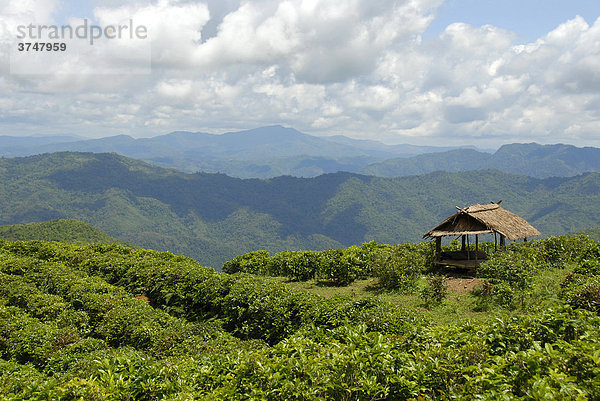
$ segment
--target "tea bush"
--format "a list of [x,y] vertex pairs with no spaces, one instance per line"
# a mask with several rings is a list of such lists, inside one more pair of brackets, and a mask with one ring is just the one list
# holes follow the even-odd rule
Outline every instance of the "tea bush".
[[416,245],[406,244],[389,247],[387,251],[379,253],[374,262],[374,275],[379,279],[379,283],[382,288],[397,290],[403,292],[409,292],[414,291],[417,279],[426,271],[431,268],[433,257],[433,251],[430,243],[424,243]]
[[[379,244],[373,241],[364,243],[360,246],[351,246],[347,248],[321,251],[289,251],[281,252],[269,257],[267,251],[256,251],[241,255],[223,264],[223,271],[227,273],[241,272],[272,276],[281,276],[297,281],[304,281],[317,278],[322,281],[326,281],[338,286],[345,286],[358,279],[378,276],[380,272],[375,268],[381,261],[382,255],[388,255],[394,246]],[[406,255],[407,258],[413,258],[415,264],[421,264],[429,266],[433,256],[432,244],[426,243],[415,245],[404,244],[400,246],[404,251],[412,255]]]
[[231,260],[224,263],[221,270],[225,273],[232,274],[242,272],[260,275],[271,275],[270,257],[269,252],[264,250],[259,250],[240,255]]
[[[219,274],[185,257],[108,245],[79,247],[47,243],[12,243],[0,241],[0,399],[88,400],[165,399],[241,400],[252,399],[280,400],[473,399],[600,399],[600,319],[595,308],[597,279],[592,268],[583,268],[586,260],[593,260],[594,248],[586,246],[565,259],[543,256],[542,246],[533,242],[495,255],[490,265],[514,270],[517,277],[488,268],[489,280],[481,292],[493,295],[502,289],[528,288],[528,277],[552,266],[581,266],[585,273],[574,273],[564,281],[561,293],[564,305],[556,309],[517,314],[495,311],[488,319],[447,325],[425,319],[421,310],[406,310],[381,298],[318,297],[275,280],[245,273]],[[408,255],[419,255],[412,267],[420,275],[427,271],[429,245],[421,245],[384,249],[410,259]]]
[[425,287],[420,291],[420,296],[426,306],[436,306],[441,304],[443,300],[447,297],[447,285],[444,277],[440,276],[432,276],[427,279],[427,283]]
[[270,267],[270,275],[287,277],[293,280],[300,281],[304,281],[315,278],[319,268],[320,256],[318,252],[312,251],[288,251],[278,253],[272,257],[269,263]]
[[561,296],[570,305],[575,308],[585,309],[600,314],[600,276],[594,276],[590,277],[577,273],[575,273],[568,276],[561,285],[562,289]]

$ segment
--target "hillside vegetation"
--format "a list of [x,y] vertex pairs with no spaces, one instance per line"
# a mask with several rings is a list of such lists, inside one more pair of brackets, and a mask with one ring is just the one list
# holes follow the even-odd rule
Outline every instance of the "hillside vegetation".
[[0,226],[0,239],[27,241],[32,240],[68,242],[82,245],[96,243],[104,243],[109,244],[122,242],[112,237],[100,230],[87,223],[77,220],[59,219],[48,221],[35,223]]
[[57,219],[74,218],[87,222],[116,238],[147,248],[185,254],[215,268],[238,254],[260,249],[272,252],[306,249],[319,250],[344,247],[370,241],[397,243],[418,241],[422,234],[454,212],[454,207],[503,199],[505,207],[525,218],[545,235],[573,232],[600,223],[600,174],[592,173],[570,178],[534,179],[490,170],[464,173],[433,173],[428,175],[393,178],[378,178],[345,173],[328,174],[309,179],[282,177],[266,180],[233,178],[220,174],[187,174],[154,166],[114,154],[57,153],[23,158],[0,159],[0,224],[19,224]]
[[[83,246],[56,242],[13,242],[0,240],[0,397],[4,399],[117,400],[279,400],[562,399],[600,399],[600,245],[584,236],[556,237],[514,245],[494,254],[479,274],[483,284],[459,302],[482,316],[477,323],[462,314],[448,326],[425,316],[422,309],[446,311],[443,280],[425,263],[409,264],[427,249],[427,245],[391,245],[366,244],[358,249],[339,249],[341,255],[353,255],[359,265],[364,255],[376,256],[388,272],[402,275],[408,269],[415,270],[423,281],[425,274],[433,274],[422,289],[417,281],[396,291],[421,294],[424,304],[418,308],[404,308],[380,298],[321,297],[271,278],[241,272],[233,274],[218,273],[184,256],[103,244]],[[291,272],[303,259],[283,256]],[[407,263],[395,264],[390,256],[401,250]],[[230,266],[246,267],[239,260]],[[256,254],[241,259],[252,261]]]

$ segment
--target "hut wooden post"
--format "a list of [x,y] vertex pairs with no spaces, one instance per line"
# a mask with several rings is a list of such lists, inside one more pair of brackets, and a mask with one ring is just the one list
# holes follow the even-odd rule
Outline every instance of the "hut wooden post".
[[462,235],[461,237],[462,241],[461,251],[465,251],[466,249],[466,235]]
[[468,234],[466,235],[467,243],[467,249],[466,247],[467,253],[467,260],[470,260],[470,243]]
[[478,259],[478,242],[479,244],[478,238],[478,234],[476,234],[475,237],[476,240],[475,245],[475,260],[477,263]]
[[502,234],[500,234],[500,246],[501,248],[505,248],[505,236]]
[[441,259],[441,242],[442,238],[440,237],[436,237],[436,251],[435,249],[436,255],[436,261],[442,260]]

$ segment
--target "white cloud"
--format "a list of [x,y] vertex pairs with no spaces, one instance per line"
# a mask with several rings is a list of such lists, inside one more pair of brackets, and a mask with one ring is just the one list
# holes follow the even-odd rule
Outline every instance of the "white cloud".
[[[579,17],[568,20],[533,43],[518,44],[516,34],[491,25],[477,27],[458,22],[449,26],[436,39],[420,40],[442,0],[283,0],[232,0],[196,2],[163,0],[139,3],[106,1],[93,11],[94,22],[102,25],[131,20],[148,27],[151,41],[152,74],[84,74],[115,63],[126,71],[144,63],[143,54],[137,54],[125,43],[110,47],[105,43],[96,47],[96,55],[80,63],[66,58],[61,66],[62,73],[36,76],[10,75],[6,66],[7,52],[1,53],[5,63],[0,76],[0,127],[3,133],[71,132],[80,134],[105,135],[124,132],[140,136],[159,134],[178,129],[217,131],[278,123],[289,125],[313,134],[344,134],[396,142],[444,143],[471,142],[489,146],[512,141],[573,142],[600,146],[600,69],[600,19],[591,25]],[[11,39],[10,28],[20,21],[51,21],[60,2],[51,0],[3,1],[0,22],[0,42],[7,44]]]

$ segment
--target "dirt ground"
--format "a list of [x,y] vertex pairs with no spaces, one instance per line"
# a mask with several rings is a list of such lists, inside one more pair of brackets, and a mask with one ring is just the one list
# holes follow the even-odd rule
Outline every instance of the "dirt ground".
[[449,291],[460,293],[468,293],[480,284],[482,283],[482,280],[477,278],[467,278],[451,277],[447,277],[446,281]]

